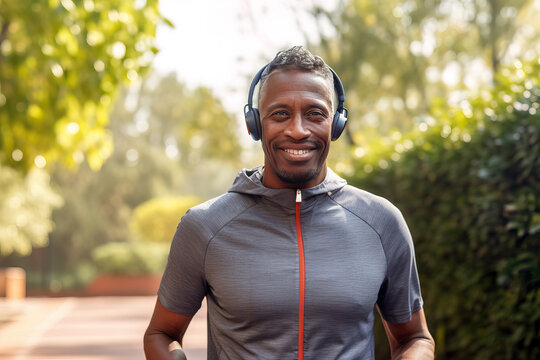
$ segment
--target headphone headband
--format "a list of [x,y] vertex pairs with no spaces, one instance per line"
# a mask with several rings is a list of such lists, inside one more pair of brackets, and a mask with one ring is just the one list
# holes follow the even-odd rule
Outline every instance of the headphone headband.
[[253,107],[253,97],[256,86],[262,77],[262,74],[264,71],[268,66],[269,65],[265,65],[257,72],[250,86],[248,97],[248,101],[247,105],[251,110]]
[[[256,85],[258,84],[262,77],[263,73],[269,64],[267,64],[258,71],[251,83],[249,91],[247,104],[244,107],[244,113],[248,132],[254,140],[260,140],[262,135],[261,130],[260,117],[258,109],[253,107],[253,97]],[[337,96],[338,103],[336,108],[336,112],[333,118],[331,136],[332,141],[337,140],[345,127],[348,116],[348,110],[344,107],[345,99],[344,89],[340,79],[334,70],[327,65],[328,70],[329,69],[333,76],[334,89]]]

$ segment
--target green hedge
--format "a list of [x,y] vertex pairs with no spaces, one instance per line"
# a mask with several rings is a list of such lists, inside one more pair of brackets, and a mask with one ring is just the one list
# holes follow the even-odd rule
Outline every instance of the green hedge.
[[[415,240],[416,252],[429,326],[437,342],[437,359],[540,359],[540,91],[538,78],[540,67],[539,62],[504,70],[494,90],[473,100],[461,102],[458,110],[440,106],[432,112],[438,125],[425,126],[411,138],[402,138],[391,146],[358,160],[355,166],[356,172],[349,177],[349,183],[388,198],[402,210]],[[527,79],[525,73],[535,77]]]
[[94,249],[92,253],[93,262],[97,268],[99,273],[110,274],[135,275],[139,275],[160,274],[164,269],[166,264],[169,248],[169,244],[164,244],[139,241],[133,242],[118,242],[105,244]]

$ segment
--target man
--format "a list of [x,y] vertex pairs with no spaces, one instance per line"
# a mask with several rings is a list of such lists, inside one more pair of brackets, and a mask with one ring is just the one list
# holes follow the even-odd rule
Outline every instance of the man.
[[[182,219],[173,240],[168,262],[158,294],[158,300],[144,340],[147,359],[185,359],[181,349],[182,337],[205,296],[208,308],[208,359],[374,359],[373,329],[374,307],[381,313],[394,359],[433,359],[434,343],[428,330],[423,311],[412,240],[400,212],[386,200],[350,186],[325,166],[331,139],[337,138],[345,126],[347,111],[343,108],[344,96],[339,77],[320,59],[299,46],[277,54],[273,61],[260,71],[253,82],[245,112],[249,131],[255,139],[261,138],[265,158],[263,167],[241,171],[227,194],[192,208]],[[260,79],[259,109],[252,108],[253,89]],[[334,112],[334,90],[337,94],[338,103]]]

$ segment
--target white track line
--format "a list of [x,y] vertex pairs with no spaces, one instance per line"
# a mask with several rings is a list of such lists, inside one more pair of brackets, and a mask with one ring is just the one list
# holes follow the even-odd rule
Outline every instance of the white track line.
[[22,349],[18,353],[14,360],[24,360],[30,352],[39,342],[44,333],[55,325],[71,311],[75,305],[76,300],[72,298],[68,298],[62,302],[56,310],[52,313],[42,322],[37,327],[29,336]]

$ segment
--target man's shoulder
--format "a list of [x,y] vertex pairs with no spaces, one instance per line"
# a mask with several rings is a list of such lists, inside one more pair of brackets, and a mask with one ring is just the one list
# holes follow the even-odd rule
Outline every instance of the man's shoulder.
[[363,220],[371,226],[380,234],[389,224],[401,221],[402,215],[399,209],[387,199],[362,189],[350,185],[346,185],[339,191],[334,194],[333,198],[337,203]]
[[204,202],[189,209],[180,222],[189,223],[198,227],[203,227],[213,232],[219,229],[241,214],[247,209],[254,205],[256,201],[252,196],[237,193],[229,192]]
[[392,213],[397,210],[396,206],[391,203],[390,201],[383,197],[353,186],[351,185],[347,185],[335,194],[334,198],[337,202],[349,206],[351,211],[363,211],[368,210],[373,211],[388,212]]

